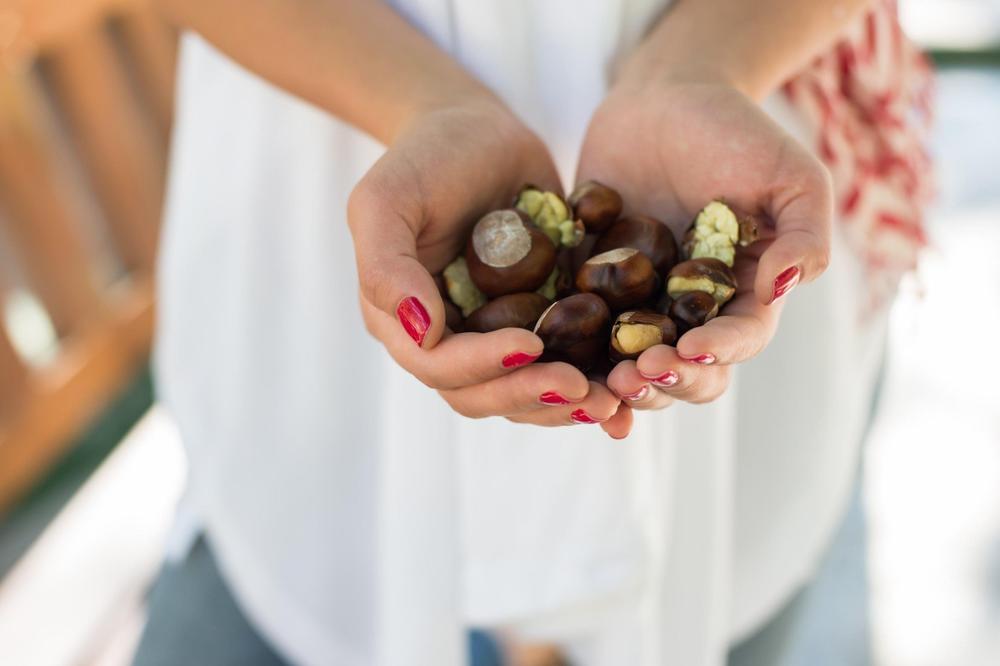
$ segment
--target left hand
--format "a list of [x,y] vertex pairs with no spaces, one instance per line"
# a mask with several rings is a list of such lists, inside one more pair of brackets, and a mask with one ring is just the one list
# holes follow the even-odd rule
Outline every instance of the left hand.
[[698,403],[714,400],[728,387],[732,365],[753,357],[769,343],[776,329],[781,310],[780,299],[796,282],[809,282],[822,274],[828,263],[832,217],[832,191],[827,170],[810,152],[775,124],[752,100],[724,81],[682,81],[640,86],[618,85],[596,111],[584,140],[577,180],[595,179],[619,190],[626,203],[626,213],[645,213],[667,222],[679,239],[702,206],[720,197],[740,212],[752,213],[767,221],[760,242],[738,253],[735,270],[740,285],[733,300],[725,306],[725,314],[682,336],[675,348],[661,345],[648,349],[637,360],[620,363],[608,377],[607,384],[626,404],[639,409],[665,408],[675,399]]

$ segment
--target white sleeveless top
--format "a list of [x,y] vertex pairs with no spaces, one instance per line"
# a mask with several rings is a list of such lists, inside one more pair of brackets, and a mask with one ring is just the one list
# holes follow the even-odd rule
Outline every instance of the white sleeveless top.
[[[496,419],[473,421],[456,416],[438,396],[402,371],[363,330],[345,206],[349,191],[383,149],[355,130],[241,69],[196,37],[186,36],[182,50],[178,109],[161,264],[157,365],[160,396],[178,421],[191,461],[189,503],[203,523],[234,593],[257,627],[287,658],[301,664],[458,666],[464,661],[464,625],[501,626],[562,643],[586,665],[722,664],[729,641],[754,629],[808,578],[846,502],[880,348],[880,325],[858,326],[854,302],[862,273],[836,240],[834,268],[819,283],[798,289],[790,298],[779,337],[761,357],[741,368],[732,389],[716,404],[637,414],[634,434],[624,442],[613,442],[596,427],[541,429]],[[602,97],[613,60],[633,46],[665,3],[644,1],[407,0],[396,3],[402,13],[498,92],[549,145],[569,185],[586,123]],[[776,101],[772,110],[791,128],[796,120]]]

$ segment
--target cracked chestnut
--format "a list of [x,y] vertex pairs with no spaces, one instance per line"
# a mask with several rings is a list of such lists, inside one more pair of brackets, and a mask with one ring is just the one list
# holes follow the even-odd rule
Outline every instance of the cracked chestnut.
[[677,338],[677,327],[669,316],[655,312],[643,311],[628,311],[619,315],[612,328],[609,349],[609,354],[612,361],[617,362],[624,360],[638,358],[643,351],[658,344],[673,345]]
[[695,291],[704,292],[712,296],[720,306],[729,301],[734,294],[737,284],[735,276],[730,268],[720,260],[709,258],[699,258],[686,261],[676,265],[669,273],[667,281],[667,294],[675,299],[685,293]]

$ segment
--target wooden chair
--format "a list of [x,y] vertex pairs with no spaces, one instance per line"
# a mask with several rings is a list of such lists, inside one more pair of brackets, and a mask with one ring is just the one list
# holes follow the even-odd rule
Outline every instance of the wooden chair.
[[53,357],[40,363],[23,357],[0,315],[0,514],[47,470],[79,433],[148,359],[154,313],[153,268],[163,190],[166,149],[171,117],[176,35],[140,0],[0,0],[0,307],[14,294],[32,294],[43,307],[59,340]]

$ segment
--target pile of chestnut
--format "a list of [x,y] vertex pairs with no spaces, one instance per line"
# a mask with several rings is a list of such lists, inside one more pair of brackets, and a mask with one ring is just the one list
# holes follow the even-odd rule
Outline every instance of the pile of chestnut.
[[605,373],[618,361],[637,358],[641,352],[657,344],[673,345],[681,334],[712,319],[734,294],[737,286],[733,268],[736,246],[745,246],[757,240],[757,225],[753,217],[737,216],[723,201],[712,201],[699,212],[679,246],[669,228],[662,221],[643,215],[622,217],[623,201],[618,192],[596,181],[581,183],[565,201],[557,194],[526,185],[510,208],[489,212],[475,224],[463,254],[445,268],[439,279],[452,331],[487,332],[511,326],[533,330],[544,342],[542,361],[566,361],[586,372]]

